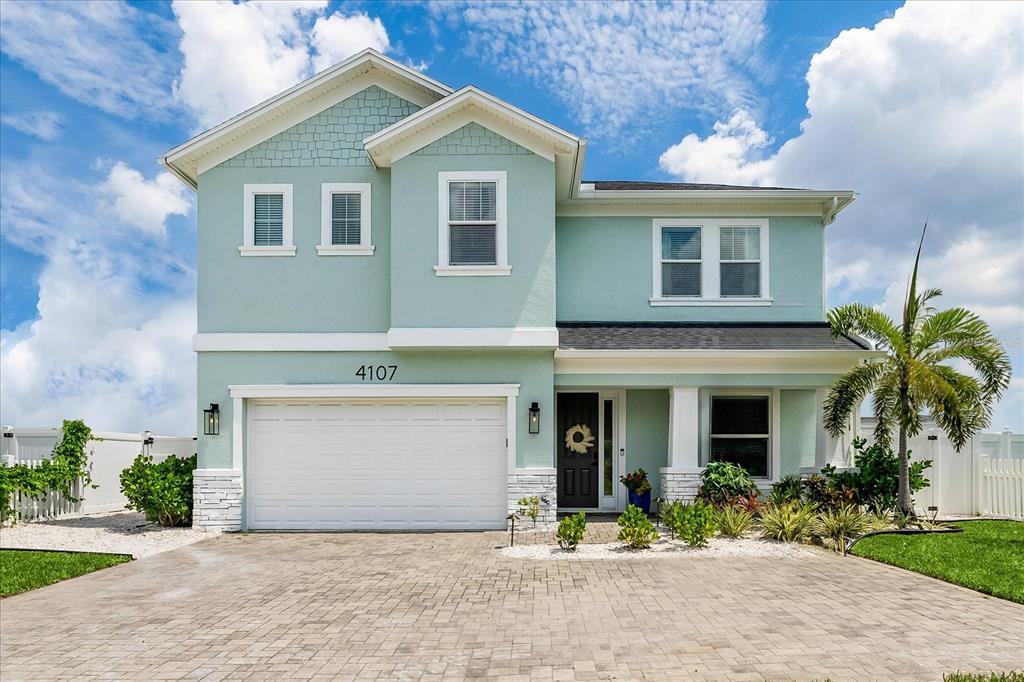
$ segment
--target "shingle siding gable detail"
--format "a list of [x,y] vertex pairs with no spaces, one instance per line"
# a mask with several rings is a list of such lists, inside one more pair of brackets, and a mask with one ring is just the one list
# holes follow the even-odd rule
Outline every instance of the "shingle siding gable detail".
[[476,123],[470,123],[416,151],[413,155],[432,156],[463,155],[530,155],[531,151],[507,139]]
[[313,166],[371,166],[370,160],[363,147],[364,138],[418,111],[420,107],[377,86],[372,86],[360,92],[220,164],[221,167],[242,167],[247,168]]

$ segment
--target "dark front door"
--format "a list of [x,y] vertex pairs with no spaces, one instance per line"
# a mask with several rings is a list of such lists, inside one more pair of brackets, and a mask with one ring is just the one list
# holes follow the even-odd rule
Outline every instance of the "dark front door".
[[558,507],[568,507],[592,508],[598,506],[598,477],[599,402],[598,393],[560,393],[557,397],[558,442],[557,447]]

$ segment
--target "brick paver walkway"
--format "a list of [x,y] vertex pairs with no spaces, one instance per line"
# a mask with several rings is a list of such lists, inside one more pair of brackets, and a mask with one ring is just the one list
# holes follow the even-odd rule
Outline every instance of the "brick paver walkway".
[[0,605],[0,675],[5,680],[67,678],[195,679],[246,678],[488,678],[534,680],[609,679],[940,679],[943,671],[1024,669],[1024,607],[868,561],[825,553],[804,559],[696,559],[529,562],[506,559],[494,549],[508,541],[503,533],[451,533],[443,534],[255,534],[223,536],[4,600]]

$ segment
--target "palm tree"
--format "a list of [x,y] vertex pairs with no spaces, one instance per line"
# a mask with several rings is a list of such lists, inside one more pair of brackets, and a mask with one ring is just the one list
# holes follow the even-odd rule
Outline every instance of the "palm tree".
[[[887,353],[885,359],[863,362],[834,380],[824,404],[824,426],[835,437],[843,432],[853,412],[871,392],[876,425],[874,435],[876,442],[890,444],[894,428],[898,428],[899,477],[898,506],[905,514],[914,515],[909,483],[907,440],[922,431],[921,411],[927,410],[958,451],[981,429],[988,426],[994,405],[1010,382],[1011,366],[1007,353],[986,323],[975,314],[961,307],[938,311],[929,303],[943,293],[935,288],[917,292],[918,267],[927,224],[923,230],[908,288],[901,324],[897,324],[881,311],[858,303],[847,304],[831,310],[827,315],[834,336],[857,335],[873,342],[876,348]],[[965,374],[949,365],[950,360],[972,368],[974,375]]]

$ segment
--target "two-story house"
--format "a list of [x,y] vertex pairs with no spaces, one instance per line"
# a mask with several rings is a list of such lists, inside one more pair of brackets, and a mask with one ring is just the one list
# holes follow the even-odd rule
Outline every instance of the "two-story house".
[[169,151],[162,163],[198,192],[198,392],[200,433],[195,481],[195,525],[223,529],[502,528],[518,497],[535,494],[544,498],[546,520],[558,510],[622,510],[627,498],[618,476],[639,466],[649,471],[656,496],[692,497],[701,469],[710,459],[738,462],[764,483],[845,457],[846,439],[831,439],[820,426],[823,392],[837,374],[873,354],[859,340],[833,337],[825,322],[823,253],[826,227],[854,197],[853,192],[670,183],[585,181],[583,174],[586,141],[469,85],[457,91],[368,49]]

